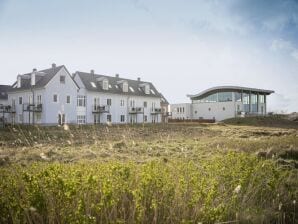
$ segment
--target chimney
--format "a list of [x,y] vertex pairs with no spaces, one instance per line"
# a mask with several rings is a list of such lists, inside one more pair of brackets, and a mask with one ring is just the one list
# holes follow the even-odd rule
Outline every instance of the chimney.
[[18,75],[17,78],[17,88],[20,88],[21,86],[21,75]]
[[31,86],[34,86],[35,85],[35,81],[36,73],[35,75],[36,70],[37,69],[33,70],[33,72],[31,74]]
[[33,68],[33,72],[36,72],[38,70],[35,68]]
[[52,68],[56,68],[56,64],[54,63],[52,63]]
[[141,81],[141,78],[139,77],[138,76],[137,81]]
[[94,71],[93,69],[89,72],[94,75]]
[[119,78],[119,74],[115,74],[115,77],[118,78]]

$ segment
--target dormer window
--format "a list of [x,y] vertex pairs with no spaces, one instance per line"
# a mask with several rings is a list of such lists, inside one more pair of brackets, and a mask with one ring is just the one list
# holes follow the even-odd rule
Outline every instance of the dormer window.
[[123,92],[128,92],[128,84],[129,83],[125,82],[124,81],[123,85],[122,89],[123,87]]
[[109,87],[108,80],[103,80],[103,84],[102,88],[105,90],[108,90]]
[[90,82],[91,86],[94,88],[96,88],[96,84],[94,82]]
[[154,96],[156,94],[154,90],[152,89],[150,89],[150,91]]
[[130,86],[129,88],[131,92],[135,92],[133,88]]
[[150,94],[150,86],[149,85],[145,85],[145,94]]

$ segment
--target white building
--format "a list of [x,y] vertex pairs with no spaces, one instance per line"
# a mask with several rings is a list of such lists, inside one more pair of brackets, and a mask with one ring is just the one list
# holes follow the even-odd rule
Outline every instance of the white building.
[[89,73],[77,72],[72,76],[68,71],[65,66],[57,66],[53,63],[51,68],[38,71],[34,68],[32,72],[26,74],[18,75],[17,80],[12,86],[0,86],[0,121],[9,123],[26,124],[61,125],[65,123],[70,124],[94,124],[111,122],[112,123],[155,123],[166,122],[169,115],[168,108],[168,102],[156,89],[152,83],[141,81],[139,77],[137,80],[132,80],[121,78],[117,75],[114,77],[95,74],[93,70]]
[[171,118],[174,119],[183,120],[188,119],[192,119],[192,104],[190,103],[183,103],[179,104],[171,104],[170,108],[171,108],[172,115]]
[[11,86],[7,85],[0,85],[0,126],[4,126],[5,124],[6,123],[11,122],[11,118],[12,116],[15,112],[15,108],[14,108],[9,104],[8,100],[8,96],[7,92],[11,89]]
[[152,83],[143,81],[142,82],[139,77],[136,81],[119,77],[118,73],[114,77],[96,74],[92,69],[90,73],[80,72],[76,72],[74,75],[74,79],[80,88],[78,95],[77,106],[76,111],[78,124],[93,124],[110,122],[115,123],[158,123],[162,122],[162,118],[167,115],[162,110],[161,106],[163,97],[156,89]]
[[11,115],[11,123],[24,124],[45,124],[50,125],[68,123],[76,123],[77,118],[75,109],[76,107],[77,93],[79,88],[68,71],[65,66],[57,66],[52,63],[52,67],[48,69],[38,71],[35,69],[29,73],[17,76],[17,81],[13,84],[12,88],[8,93],[8,101],[12,108],[15,108],[15,113]]
[[229,118],[240,116],[255,115],[260,115],[264,116],[267,112],[267,96],[275,91],[260,89],[243,87],[235,86],[220,86],[218,87],[214,87],[194,95],[188,95],[192,101],[191,104],[179,104],[171,105],[172,117],[178,119],[213,119],[219,121]]

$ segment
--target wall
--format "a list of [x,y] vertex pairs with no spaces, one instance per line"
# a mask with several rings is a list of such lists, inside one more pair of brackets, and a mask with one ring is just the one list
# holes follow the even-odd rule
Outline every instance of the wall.
[[[182,103],[180,104],[172,104],[170,105],[170,109],[172,113],[172,119],[192,119],[192,104],[188,103]],[[178,108],[184,108],[184,112],[179,109],[179,113],[178,110]]]

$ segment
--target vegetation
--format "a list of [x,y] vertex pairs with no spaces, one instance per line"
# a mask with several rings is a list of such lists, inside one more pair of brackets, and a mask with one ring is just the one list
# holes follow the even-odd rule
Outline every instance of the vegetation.
[[294,128],[280,128],[218,124],[167,124],[169,125],[110,126],[24,127],[14,127],[0,130],[0,223],[216,223],[234,221],[241,223],[296,223],[298,218],[296,204],[298,193],[298,131]]

